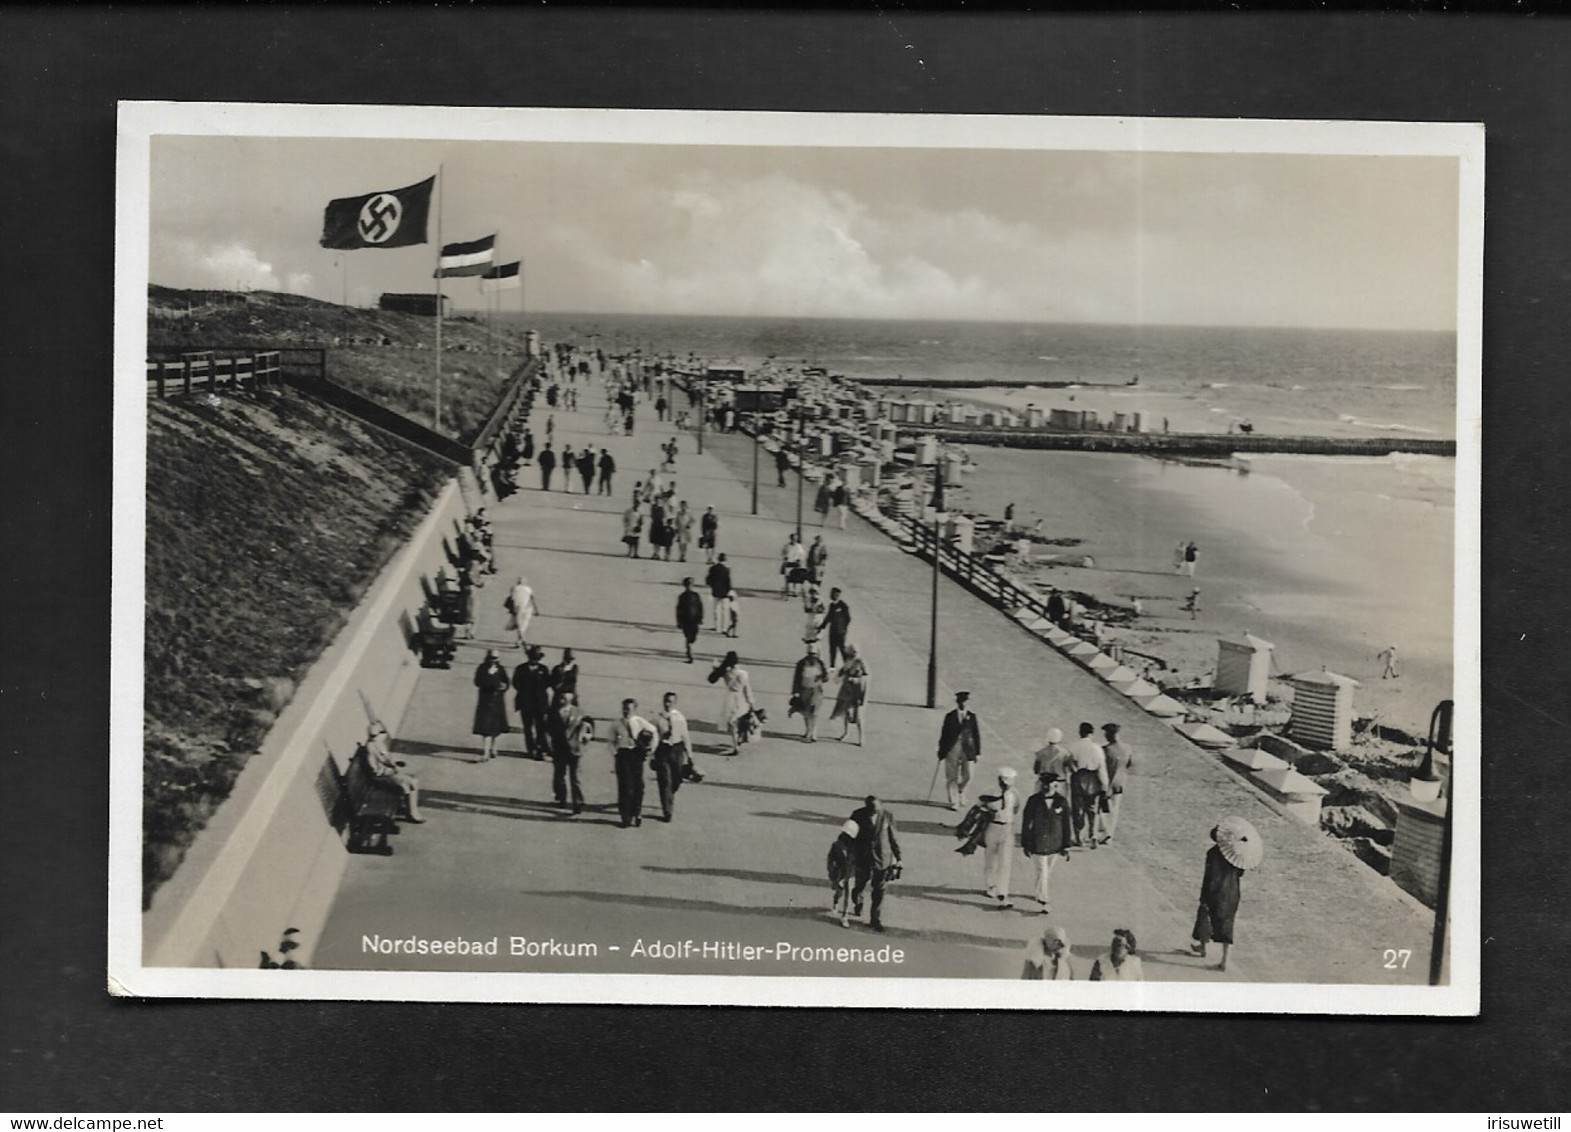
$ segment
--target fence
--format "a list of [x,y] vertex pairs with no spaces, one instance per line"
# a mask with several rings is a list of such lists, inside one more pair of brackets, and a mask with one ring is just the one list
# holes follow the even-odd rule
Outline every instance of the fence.
[[[962,551],[952,542],[938,538],[940,567],[953,579],[985,601],[1006,612],[1023,609],[1047,619],[1046,600],[1022,588],[998,572],[984,555]],[[905,540],[913,545],[918,556],[928,561],[933,560],[935,536],[934,524],[913,516],[889,510],[883,513],[898,524],[904,533]]]
[[285,370],[281,352],[274,350],[237,354],[210,350],[185,353],[176,359],[151,358],[146,363],[148,393],[162,399],[172,394],[189,396],[198,391],[210,393],[225,389],[262,389],[279,383]]

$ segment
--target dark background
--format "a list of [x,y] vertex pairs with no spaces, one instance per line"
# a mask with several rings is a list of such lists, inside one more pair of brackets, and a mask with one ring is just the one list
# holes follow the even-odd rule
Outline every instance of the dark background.
[[[0,655],[0,948],[0,1109],[87,1111],[631,1108],[1466,1109],[1569,1108],[1567,872],[1561,839],[1566,757],[1564,452],[1571,412],[1565,382],[1571,180],[1571,25],[1542,15],[1449,11],[1428,3],[1384,11],[926,12],[886,5],[877,10],[260,8],[0,9],[0,244],[5,260],[3,423],[5,630]],[[1484,769],[1483,1019],[1466,1021],[952,1012],[117,1001],[106,996],[107,688],[115,112],[118,99],[642,107],[1484,121],[1487,126],[1483,537]]]

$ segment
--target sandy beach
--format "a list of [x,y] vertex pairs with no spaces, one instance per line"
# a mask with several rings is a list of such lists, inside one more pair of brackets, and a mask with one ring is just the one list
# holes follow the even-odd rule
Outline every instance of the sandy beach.
[[[1452,695],[1452,526],[1451,461],[1425,458],[1266,457],[1254,459],[1251,472],[1120,455],[978,448],[971,453],[978,465],[951,494],[951,506],[1000,519],[1012,501],[1017,522],[1028,529],[1040,518],[1044,538],[1080,540],[1076,546],[1034,546],[1032,574],[1038,581],[1129,608],[1138,598],[1143,615],[1111,631],[1111,640],[1167,661],[1168,669],[1152,668],[1166,682],[1210,682],[1218,637],[1250,632],[1275,644],[1274,672],[1286,675],[1327,667],[1362,682],[1354,699],[1359,716],[1378,715],[1383,723],[1422,733],[1435,703]],[[1174,547],[1188,539],[1198,543],[1201,558],[1193,582],[1174,571]],[[1378,652],[1395,643],[1401,655],[1401,677],[1384,681]],[[1054,553],[1092,556],[1092,568],[1044,563]],[[1200,610],[1193,619],[1183,606],[1191,587],[1201,589]]]

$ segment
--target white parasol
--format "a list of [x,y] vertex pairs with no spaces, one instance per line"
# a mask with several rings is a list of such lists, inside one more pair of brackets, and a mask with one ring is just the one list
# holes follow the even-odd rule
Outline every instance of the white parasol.
[[1264,845],[1259,833],[1247,820],[1230,815],[1219,823],[1215,831],[1215,839],[1223,857],[1236,867],[1246,870],[1257,867],[1263,859]]

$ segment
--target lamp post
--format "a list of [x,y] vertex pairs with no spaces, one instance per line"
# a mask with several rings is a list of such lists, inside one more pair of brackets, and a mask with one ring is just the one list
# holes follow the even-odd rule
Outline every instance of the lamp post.
[[928,708],[937,707],[938,638],[938,604],[940,573],[941,519],[943,508],[943,457],[941,446],[935,452],[933,506],[935,511],[933,529],[933,567],[930,610],[930,648],[927,673],[927,689],[926,704]]
[[699,386],[698,403],[698,428],[697,451],[700,456],[704,453],[704,444],[705,420],[707,414],[707,391],[709,368],[707,358],[701,362],[702,372]]
[[798,485],[796,507],[796,534],[799,544],[802,538],[803,499],[805,474],[804,446],[805,426],[805,408],[799,402],[797,406],[797,423],[796,452],[798,460]]
[[754,391],[754,401],[752,417],[753,439],[752,484],[751,513],[755,517],[758,513],[759,469],[759,457],[761,422],[758,400],[760,393],[760,387],[755,384]]

